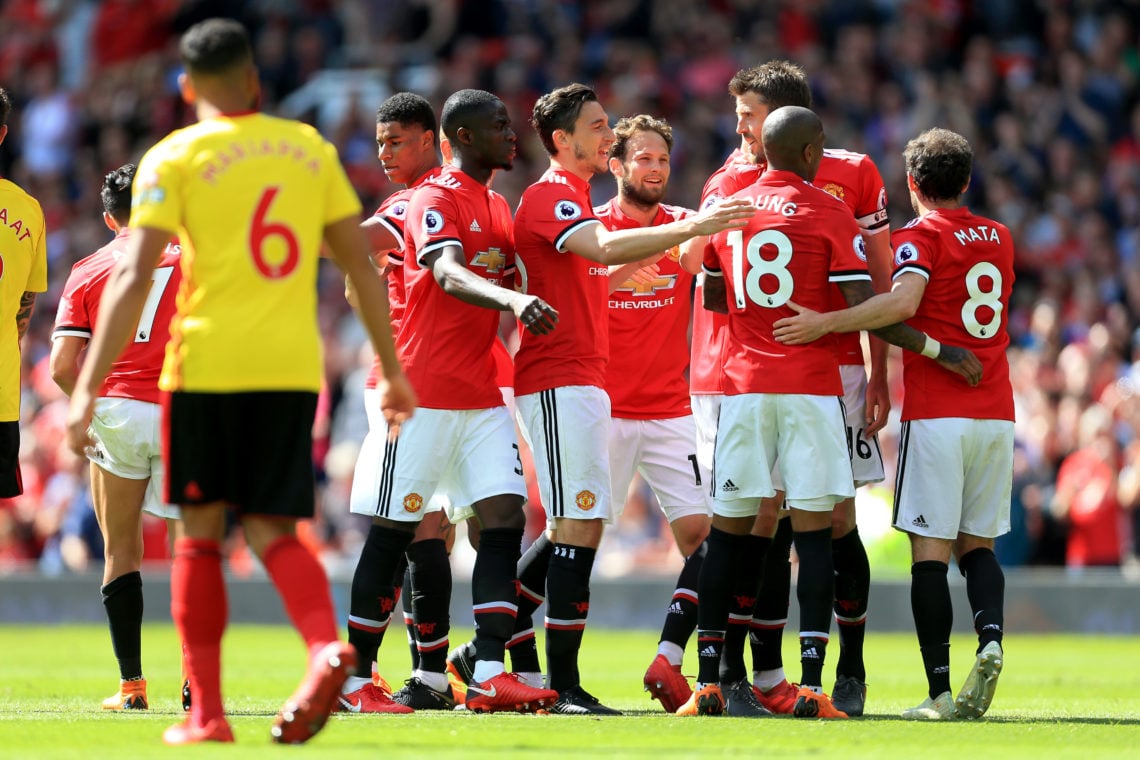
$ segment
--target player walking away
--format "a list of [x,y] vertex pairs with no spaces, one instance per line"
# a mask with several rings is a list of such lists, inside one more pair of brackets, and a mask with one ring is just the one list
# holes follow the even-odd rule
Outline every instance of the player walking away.
[[[159,258],[148,297],[131,343],[113,365],[100,390],[92,422],[93,448],[88,450],[92,498],[104,545],[104,564],[102,596],[121,679],[119,692],[102,703],[107,710],[148,710],[147,687],[141,664],[141,628],[143,616],[143,594],[140,570],[143,554],[142,511],[164,518],[172,547],[180,532],[177,507],[166,504],[161,453],[161,410],[158,383],[171,320],[175,312],[175,295],[181,281],[179,245],[170,243]],[[74,265],[61,297],[53,333],[50,366],[53,380],[70,396],[79,375],[79,360],[98,323],[99,304],[105,286],[131,235],[128,223],[135,164],[127,164],[106,175],[101,192],[104,224],[116,235],[110,243]],[[184,700],[190,693],[184,678]]]
[[[379,575],[376,557],[386,550],[378,544],[382,535],[374,525],[367,535],[352,579],[347,639],[357,651],[360,675],[347,678],[338,703],[343,711],[373,713],[409,713],[413,708],[392,700],[390,688],[376,665],[371,679],[364,664],[374,663],[403,586],[410,590],[404,602],[413,659],[412,678],[416,679],[421,650],[428,659],[445,656],[451,592],[451,575],[446,538],[452,531],[444,513],[442,500],[433,498],[424,508],[424,519],[417,524],[415,536],[390,576]],[[375,214],[362,223],[375,262],[386,278],[393,336],[397,334],[403,317],[405,300],[403,258],[405,223],[409,200],[416,187],[439,174],[436,118],[428,101],[418,95],[402,91],[383,101],[376,114],[378,157],[389,180],[406,186],[385,199]],[[382,375],[379,357],[374,357],[364,390],[369,429],[357,460],[351,497],[353,510],[372,515],[379,500],[383,457],[387,442],[387,426],[379,412],[376,386]],[[349,287],[349,302],[357,300]]]
[[524,332],[515,359],[515,385],[520,423],[534,456],[542,498],[553,533],[553,548],[546,580],[548,610],[546,619],[549,686],[560,693],[552,712],[564,714],[615,714],[582,688],[578,670],[578,654],[589,608],[589,579],[604,524],[614,518],[608,457],[610,406],[605,389],[605,367],[609,352],[605,305],[608,299],[608,266],[634,262],[683,242],[688,238],[740,225],[753,211],[744,203],[724,204],[693,217],[652,227],[607,231],[592,212],[589,196],[589,178],[608,169],[608,151],[615,138],[604,110],[591,88],[573,83],[540,97],[534,107],[532,123],[552,160],[547,172],[524,192],[514,223],[521,286],[560,310],[560,328],[547,335]]
[[[397,341],[398,352],[421,399],[421,410],[384,451],[379,498],[369,509],[383,554],[375,558],[379,577],[390,577],[399,556],[405,549],[425,504],[443,482],[456,504],[470,504],[482,527],[473,575],[476,665],[466,696],[466,708],[473,711],[532,710],[552,705],[558,693],[529,686],[504,670],[504,649],[513,629],[517,594],[516,571],[525,521],[523,507],[526,492],[514,426],[497,383],[493,346],[498,339],[499,311],[511,310],[528,329],[540,334],[553,330],[559,315],[542,300],[501,286],[515,273],[510,209],[503,197],[486,187],[493,171],[512,168],[517,141],[503,102],[482,90],[462,90],[447,98],[440,121],[452,148],[453,163],[415,189],[408,207],[404,249],[415,254],[404,259],[406,301]],[[392,698],[415,709],[452,709],[455,698],[444,671],[444,648],[434,670],[425,656],[415,677]]]
[[[901,318],[930,334],[924,356],[936,355],[939,339],[961,343],[977,354],[983,366],[982,381],[967,388],[960,379],[922,357],[904,354],[904,408],[895,497],[894,527],[909,534],[912,548],[912,607],[928,685],[928,696],[921,704],[902,713],[904,718],[927,720],[982,717],[990,705],[1003,664],[1004,577],[993,551],[994,538],[1008,531],[1012,484],[1014,409],[1006,355],[1008,304],[1014,278],[1012,237],[1004,225],[971,213],[961,200],[971,177],[973,153],[964,137],[943,129],[930,129],[908,143],[904,156],[912,205],[919,218],[892,235],[895,269],[893,289],[849,310],[823,314],[804,313],[777,326],[777,339],[798,343],[824,333],[866,329]],[[949,650],[952,609],[946,574],[953,553],[964,576],[979,642],[975,663],[956,699],[950,699]]]
[[181,506],[185,535],[177,542],[172,571],[172,616],[186,646],[194,701],[188,719],[164,732],[167,744],[234,740],[224,713],[220,682],[221,642],[228,614],[219,546],[227,507],[235,510],[249,545],[266,568],[309,652],[308,674],[276,717],[271,734],[280,743],[308,741],[323,726],[356,659],[352,646],[336,640],[336,621],[323,567],[295,537],[296,520],[313,516],[314,489],[310,438],[322,368],[314,297],[321,236],[358,292],[362,317],[384,368],[386,387],[381,387],[381,407],[395,424],[411,416],[415,397],[396,357],[387,320],[387,297],[369,262],[366,242],[358,226],[360,206],[332,147],[312,127],[250,111],[258,96],[258,78],[246,30],[233,20],[211,19],[192,26],[182,37],[179,50],[186,72],[178,79],[183,98],[195,107],[198,123],[168,136],[144,155],[133,190],[130,242],[106,287],[100,321],[72,396],[67,428],[70,447],[78,453],[91,443],[87,431],[100,385],[140,318],[158,260],[173,235],[183,244],[183,280],[160,384],[164,392],[168,500]]
[[[0,498],[10,498],[23,493],[18,457],[20,445],[20,342],[28,328],[37,293],[47,290],[46,232],[43,212],[38,202],[14,183],[0,177],[0,205],[4,223],[0,225],[0,249],[3,253],[3,267],[0,278],[0,301],[3,305],[0,315],[0,394]],[[0,144],[8,134],[7,119],[11,109],[11,101],[6,90],[0,87]]]
[[[700,578],[699,609],[700,672],[694,696],[680,714],[722,714],[725,704],[718,678],[732,584],[762,497],[775,495],[771,473],[777,458],[781,463],[800,566],[797,594],[801,610],[800,642],[803,672],[794,712],[799,717],[846,718],[822,691],[822,672],[834,590],[830,526],[833,503],[854,493],[843,431],[842,385],[832,344],[785,347],[771,339],[772,322],[790,312],[793,299],[825,305],[830,282],[838,282],[855,304],[872,296],[861,235],[850,211],[838,200],[803,183],[816,175],[825,137],[818,117],[808,109],[791,106],[772,111],[764,124],[763,141],[769,169],[758,182],[733,196],[752,200],[758,213],[745,230],[716,234],[705,258],[705,306],[728,311],[731,351],[725,362],[726,395],[722,404],[715,455],[714,514],[708,553]],[[926,336],[904,325],[893,325],[876,330],[880,337],[914,351],[922,350]],[[944,364],[972,378],[979,374],[976,358],[963,349],[942,347]]]
[[[606,369],[606,390],[611,400],[610,457],[613,504],[622,504],[635,473],[640,472],[653,489],[673,531],[675,541],[685,561],[671,599],[656,656],[642,682],[668,712],[674,712],[692,693],[680,669],[685,646],[696,626],[696,587],[711,515],[707,488],[709,473],[698,468],[695,449],[695,433],[686,377],[689,349],[687,338],[693,279],[701,264],[696,256],[681,257],[678,245],[641,261],[610,268],[609,328],[610,360]],[[673,134],[668,123],[644,114],[618,121],[608,167],[617,180],[618,196],[593,210],[607,230],[637,229],[670,222],[693,215],[690,210],[661,203],[668,185]]]

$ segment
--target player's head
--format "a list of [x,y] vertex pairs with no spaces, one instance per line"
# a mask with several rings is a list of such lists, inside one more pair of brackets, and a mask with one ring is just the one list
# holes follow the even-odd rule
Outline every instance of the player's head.
[[665,121],[644,114],[623,118],[614,126],[615,141],[610,148],[609,170],[617,178],[619,197],[643,208],[651,208],[660,202],[665,193],[670,174],[670,155],[673,144],[672,128]]
[[735,100],[737,120],[737,132],[742,138],[741,149],[754,161],[762,161],[764,154],[760,138],[765,119],[771,111],[784,106],[812,107],[810,84],[802,67],[788,61],[776,60],[738,71],[729,82],[729,91]]
[[2,143],[7,134],[7,119],[11,111],[11,101],[6,89],[0,87],[0,143]]
[[185,101],[195,102],[199,99],[228,102],[214,103],[219,107],[228,108],[232,99],[247,108],[255,107],[259,91],[258,79],[249,37],[244,27],[233,19],[214,18],[197,23],[182,35],[179,48],[180,57],[185,70],[178,80]]
[[391,96],[382,103],[376,112],[376,137],[379,159],[389,180],[401,184],[409,184],[439,163],[436,148],[438,130],[435,114],[429,102],[421,96],[410,92],[400,92]]
[[608,118],[594,91],[586,85],[574,83],[555,90],[540,97],[534,106],[531,122],[548,153],[569,170],[586,175],[607,171],[608,151],[614,139],[613,130],[609,127]]
[[968,187],[972,170],[973,154],[970,144],[963,136],[943,128],[932,128],[908,142],[903,153],[912,203],[917,213],[921,213],[918,209],[918,196],[925,200],[937,203],[957,202]]
[[825,134],[820,118],[810,109],[798,106],[785,106],[772,111],[765,120],[762,137],[767,163],[773,169],[791,171],[809,181],[813,180],[819,168]]
[[136,166],[130,162],[107,174],[104,179],[100,195],[104,211],[104,220],[108,227],[115,231],[128,224],[131,210],[131,187],[136,171]]
[[517,138],[505,105],[498,97],[487,91],[475,89],[464,89],[454,93],[445,101],[441,114],[441,128],[450,144],[457,166],[478,167],[486,170],[511,169],[516,151]]

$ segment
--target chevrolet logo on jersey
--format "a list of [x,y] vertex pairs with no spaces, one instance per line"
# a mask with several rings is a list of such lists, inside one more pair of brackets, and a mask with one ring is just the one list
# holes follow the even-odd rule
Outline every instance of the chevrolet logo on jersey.
[[677,274],[672,274],[658,277],[647,283],[639,283],[629,279],[616,289],[619,291],[630,292],[637,296],[649,296],[654,294],[661,290],[671,290],[674,286],[677,278]]
[[488,274],[497,274],[502,272],[505,264],[506,258],[501,252],[499,248],[492,247],[486,251],[480,252],[472,259],[471,266],[482,266],[486,268]]

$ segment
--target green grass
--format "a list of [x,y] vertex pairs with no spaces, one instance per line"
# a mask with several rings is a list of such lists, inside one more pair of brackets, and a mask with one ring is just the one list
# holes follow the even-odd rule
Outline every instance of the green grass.
[[[0,758],[217,757],[389,758],[454,756],[639,757],[803,756],[960,758],[967,757],[1134,757],[1140,742],[1140,642],[1137,638],[1011,635],[1007,642],[1007,662],[994,704],[984,721],[917,725],[897,719],[898,712],[921,701],[926,688],[913,635],[872,633],[868,636],[869,716],[847,721],[705,719],[668,717],[641,690],[641,677],[656,647],[652,632],[588,630],[583,654],[584,685],[609,704],[627,711],[627,716],[599,720],[556,716],[425,714],[410,716],[336,715],[321,735],[305,748],[279,747],[268,742],[270,718],[300,678],[304,651],[291,628],[267,626],[231,626],[225,644],[224,690],[238,744],[167,748],[160,743],[161,730],[182,717],[178,704],[179,664],[176,639],[171,626],[149,625],[144,629],[144,656],[152,710],[143,714],[103,713],[98,703],[113,691],[118,679],[105,626],[0,626]],[[392,630],[381,654],[384,675],[396,684],[409,665],[401,631]],[[952,683],[957,688],[973,658],[974,642],[964,637],[954,639]],[[793,677],[799,675],[794,637],[785,636],[785,660]],[[453,631],[454,642],[470,631]],[[692,653],[685,672],[696,667]]]

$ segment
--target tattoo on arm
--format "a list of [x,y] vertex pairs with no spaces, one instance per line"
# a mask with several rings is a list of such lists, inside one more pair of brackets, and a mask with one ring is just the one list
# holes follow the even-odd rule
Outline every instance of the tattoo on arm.
[[894,324],[868,331],[878,338],[909,351],[920,353],[924,347],[926,338],[925,334],[903,323]]
[[16,316],[16,321],[19,339],[22,339],[26,333],[29,326],[36,298],[36,293],[32,292],[24,292],[21,298],[19,309]]

